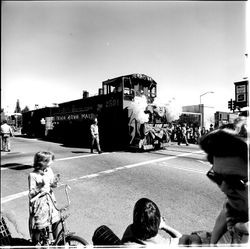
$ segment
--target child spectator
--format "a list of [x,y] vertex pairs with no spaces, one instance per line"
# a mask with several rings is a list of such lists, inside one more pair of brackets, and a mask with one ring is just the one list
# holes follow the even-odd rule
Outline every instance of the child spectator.
[[133,213],[133,223],[127,227],[123,235],[122,242],[128,245],[132,243],[140,244],[145,245],[160,244],[164,244],[171,245],[175,240],[175,245],[179,244],[178,243],[178,238],[174,239],[168,239],[163,237],[158,233],[160,229],[164,229],[172,231],[172,233],[176,235],[176,237],[180,237],[182,235],[170,227],[166,225],[166,224],[160,214],[159,208],[157,206],[154,202],[146,198],[141,198],[136,202]]
[[52,188],[57,187],[57,183],[59,179],[56,179],[52,170],[49,166],[54,160],[54,154],[50,152],[37,152],[34,157],[34,170],[30,173],[28,178],[29,186],[29,206],[30,210],[29,225],[31,237],[35,245],[39,245],[40,236],[41,230],[47,227],[52,224],[52,230],[55,237],[57,234],[57,223],[59,220],[59,214],[52,202],[50,197],[46,193],[50,194],[54,203],[56,202],[54,194]]

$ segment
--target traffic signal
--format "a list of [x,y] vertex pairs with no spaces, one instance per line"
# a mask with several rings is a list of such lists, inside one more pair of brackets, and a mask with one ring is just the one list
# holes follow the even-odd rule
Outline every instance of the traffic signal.
[[232,107],[233,103],[232,98],[229,102],[228,100],[228,109],[232,110]]
[[232,110],[235,110],[236,108],[236,101],[232,101]]

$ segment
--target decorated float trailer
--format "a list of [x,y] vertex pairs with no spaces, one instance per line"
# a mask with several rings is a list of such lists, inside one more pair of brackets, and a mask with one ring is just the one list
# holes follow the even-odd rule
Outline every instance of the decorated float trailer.
[[110,79],[103,82],[98,95],[90,97],[84,92],[82,99],[75,100],[59,104],[57,108],[50,117],[44,117],[45,120],[52,120],[52,129],[47,133],[47,137],[56,138],[66,144],[78,144],[81,146],[89,146],[90,142],[90,126],[95,117],[98,118],[101,147],[104,150],[136,149],[143,150],[155,149],[165,147],[169,141],[169,136],[167,130],[167,125],[166,108],[154,105],[154,101],[157,91],[157,83],[150,77],[143,74],[131,74]]

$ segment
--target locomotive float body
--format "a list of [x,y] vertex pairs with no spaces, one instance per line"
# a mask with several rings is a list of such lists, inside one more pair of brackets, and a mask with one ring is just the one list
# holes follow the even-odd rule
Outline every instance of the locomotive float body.
[[[104,81],[98,95],[90,97],[85,93],[82,99],[75,100],[59,104],[58,107],[48,108],[44,108],[24,113],[23,117],[24,131],[29,132],[28,129],[36,136],[34,129],[39,134],[44,131],[44,135],[48,138],[53,138],[68,144],[74,144],[78,143],[82,146],[89,146],[90,136],[90,124],[96,116],[98,119],[101,147],[105,150],[115,150],[132,148],[145,150],[165,147],[169,141],[167,126],[166,110],[164,106],[159,107],[153,104],[156,97],[157,84],[152,78],[142,74],[132,74],[111,79]],[[36,123],[30,118],[36,116]]]

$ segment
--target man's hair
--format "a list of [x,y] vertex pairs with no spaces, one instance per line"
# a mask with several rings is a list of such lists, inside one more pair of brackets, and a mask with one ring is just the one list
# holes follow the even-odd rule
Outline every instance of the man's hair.
[[247,138],[248,140],[247,119],[245,118],[237,118],[234,123],[226,126],[222,126],[222,127],[209,133],[201,138],[199,142],[201,148],[207,153],[208,161],[213,164],[213,157],[215,156],[219,157],[238,156],[245,160],[247,163],[248,159],[248,147]]
[[51,152],[43,151],[39,151],[41,152],[37,152],[34,157],[34,165],[33,163],[34,168],[39,169],[46,167],[47,167],[47,166],[50,161],[55,159],[55,157],[53,153]]
[[140,198],[136,203],[134,208],[133,217],[133,223],[132,227],[133,231],[134,234],[137,239],[144,240],[148,239],[157,235],[159,228],[161,217],[159,209],[156,204],[152,201],[146,198]]

